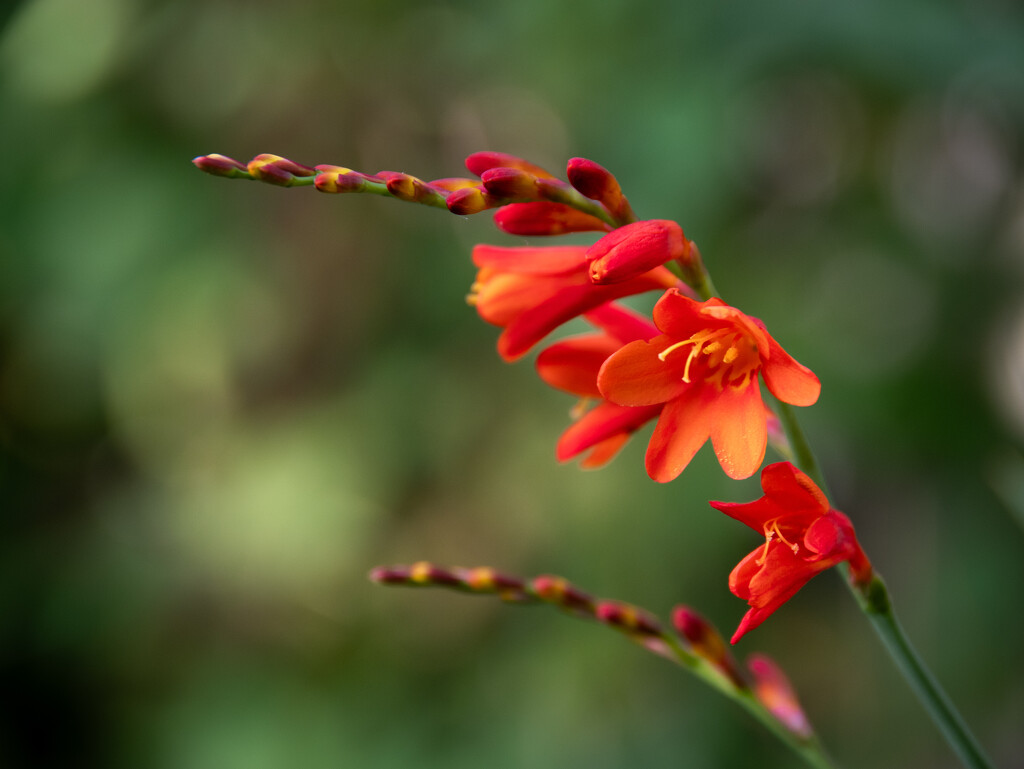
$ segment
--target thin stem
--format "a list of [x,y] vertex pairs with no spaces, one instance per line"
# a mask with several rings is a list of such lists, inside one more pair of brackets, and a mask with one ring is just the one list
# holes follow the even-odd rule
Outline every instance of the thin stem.
[[[867,585],[859,587],[848,579],[844,580],[871,622],[893,660],[942,734],[964,764],[972,769],[991,769],[991,765],[955,707],[914,649],[904,632],[893,610],[887,589],[881,578],[875,575]],[[777,412],[785,430],[798,466],[812,478],[826,494],[830,496],[821,470],[791,406],[779,401]]]
[[991,764],[948,696],[920,658],[907,637],[893,610],[886,585],[880,577],[875,575],[870,583],[863,588],[859,588],[847,581],[853,593],[903,675],[908,681],[918,698],[964,765],[973,769],[993,769]]
[[775,399],[776,406],[775,410],[786,434],[796,465],[808,475],[828,497],[831,497],[826,480],[807,439],[800,425],[793,407],[783,401]]
[[774,735],[798,754],[811,766],[817,769],[836,769],[834,764],[827,755],[816,736],[802,737],[785,726],[775,715],[770,712],[751,689],[746,686],[739,687],[714,666],[708,664],[698,656],[691,654],[673,634],[666,632],[660,636],[672,653],[676,661],[706,683],[735,701],[760,722]]
[[[934,722],[965,765],[974,769],[991,769],[991,765],[955,707],[914,649],[904,632],[893,610],[887,589],[881,578],[875,575],[870,582],[862,587],[856,585],[848,579],[844,580],[856,598],[903,675]],[[785,430],[798,466],[812,478],[826,494],[830,495],[822,472],[791,406],[778,400],[777,412]]]

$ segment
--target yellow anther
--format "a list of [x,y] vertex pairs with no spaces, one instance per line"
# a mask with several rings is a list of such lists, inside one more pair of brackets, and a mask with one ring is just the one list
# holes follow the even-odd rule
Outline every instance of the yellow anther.
[[770,545],[776,537],[790,549],[796,555],[799,551],[799,544],[788,541],[782,533],[778,524],[778,517],[765,523],[763,529],[766,539],[764,547],[760,558],[756,561],[757,565],[762,565],[767,557]]
[[584,396],[574,405],[570,411],[570,418],[575,421],[580,419],[586,412],[592,399],[588,396]]

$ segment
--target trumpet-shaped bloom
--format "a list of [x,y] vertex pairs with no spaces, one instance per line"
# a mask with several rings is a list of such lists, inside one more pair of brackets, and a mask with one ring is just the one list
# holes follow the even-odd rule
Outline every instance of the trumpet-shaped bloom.
[[831,508],[825,495],[809,477],[788,461],[768,465],[762,472],[761,481],[765,496],[750,503],[710,502],[713,507],[764,535],[765,543],[746,556],[733,570],[729,578],[729,586],[732,593],[748,602],[750,607],[732,638],[734,644],[745,634],[762,623],[816,574],[842,562],[849,560],[852,580],[860,584],[868,583],[872,576],[871,565],[858,542],[851,522],[845,515]]
[[520,357],[561,324],[610,301],[651,290],[662,290],[677,285],[678,281],[666,268],[659,267],[626,281],[606,286],[593,285],[588,278],[585,246],[543,247],[504,247],[477,245],[473,252],[473,261],[479,269],[468,300],[484,320],[505,329],[498,340],[498,351],[505,360],[511,361]]
[[[547,384],[582,398],[574,412],[575,420],[559,439],[556,449],[558,461],[567,461],[589,451],[581,466],[588,469],[601,467],[614,457],[634,432],[660,413],[661,406],[632,407],[609,403],[603,399],[597,386],[597,375],[605,360],[625,344],[640,339],[647,339],[657,335],[659,331],[646,318],[613,304],[606,304],[584,315],[587,320],[601,329],[601,333],[580,335],[557,342],[542,351],[536,361],[538,373]],[[589,401],[599,402],[593,409],[585,410]]]
[[766,450],[768,413],[761,398],[759,378],[763,378],[768,389],[783,402],[800,406],[813,405],[820,392],[820,382],[811,371],[794,360],[767,332],[761,322],[714,298],[700,303],[674,289],[667,291],[654,308],[654,321],[662,334],[648,341],[637,341],[623,347],[603,364],[597,381],[601,394],[610,402],[626,406],[665,405],[647,450],[646,465],[651,478],[664,483],[678,476],[709,437],[722,468],[731,478],[747,478],[759,468]]

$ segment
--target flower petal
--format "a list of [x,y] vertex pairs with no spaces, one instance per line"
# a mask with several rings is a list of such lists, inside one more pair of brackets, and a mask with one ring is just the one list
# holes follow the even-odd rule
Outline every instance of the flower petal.
[[604,334],[591,334],[573,337],[553,344],[542,351],[537,357],[536,368],[541,379],[554,388],[585,397],[602,398],[597,386],[597,376],[601,366],[607,358],[621,347],[618,341]]
[[566,461],[591,448],[595,447],[602,442],[621,434],[631,434],[648,421],[656,417],[661,410],[659,406],[632,408],[609,403],[602,403],[586,413],[563,433],[556,446],[556,456],[559,461]]
[[653,480],[663,483],[673,480],[680,474],[709,436],[712,418],[706,399],[700,397],[701,389],[669,401],[663,410],[649,444],[646,456],[646,467],[649,475]]
[[765,358],[761,373],[767,387],[780,401],[797,406],[809,406],[816,402],[820,394],[821,386],[818,377],[809,369],[792,358],[773,338],[769,336],[769,353]]
[[761,484],[766,496],[776,507],[789,514],[807,514],[815,517],[826,514],[830,510],[829,500],[813,480],[790,462],[777,462],[765,467],[761,476]]
[[629,406],[640,406],[664,403],[682,395],[691,385],[682,380],[682,368],[678,363],[680,357],[668,358],[664,363],[658,356],[672,342],[667,336],[660,336],[650,341],[636,341],[622,347],[605,362],[598,375],[598,387],[605,398],[614,403]]
[[628,441],[631,436],[629,433],[620,433],[595,445],[590,452],[581,462],[580,467],[584,469],[596,469],[604,466],[613,459]]
[[767,444],[767,422],[758,384],[755,379],[741,388],[725,387],[715,398],[710,408],[714,411],[711,423],[710,436],[716,454],[723,469],[730,478],[737,479],[747,478],[755,473],[764,458]]
[[710,299],[703,303],[690,298],[677,289],[670,289],[658,301],[653,310],[653,318],[656,326],[665,334],[677,341],[687,338],[708,325],[708,318],[700,316],[701,307],[712,306],[724,306],[724,302],[716,298]]
[[650,340],[659,335],[659,331],[647,317],[614,302],[610,302],[599,306],[585,315],[586,320],[601,329],[607,334],[619,340],[622,345],[638,340]]

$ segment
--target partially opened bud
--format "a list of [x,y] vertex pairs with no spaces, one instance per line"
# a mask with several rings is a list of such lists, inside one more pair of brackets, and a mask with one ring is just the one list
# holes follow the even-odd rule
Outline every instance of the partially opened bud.
[[731,679],[737,685],[746,686],[723,638],[714,626],[712,625],[699,614],[686,606],[680,605],[674,609],[672,617],[674,627],[682,638],[686,641],[691,652],[704,659]]
[[506,233],[528,237],[556,235],[574,232],[595,231],[610,231],[611,227],[596,217],[584,213],[565,204],[545,201],[514,203],[500,208],[494,215],[494,221],[497,227]]
[[623,226],[604,236],[588,249],[587,258],[590,263],[589,276],[592,283],[599,284],[619,283],[636,277],[669,261],[683,257],[688,253],[690,244],[679,225],[671,220],[645,220]]
[[522,170],[541,178],[555,178],[554,175],[542,168],[515,156],[497,152],[478,152],[466,157],[465,165],[470,172],[478,176],[491,169],[501,167]]
[[794,691],[788,679],[779,666],[766,656],[758,654],[750,657],[747,664],[754,678],[754,692],[760,702],[784,725],[795,734],[804,739],[808,738],[813,734],[813,730],[797,699]]
[[316,175],[315,169],[276,155],[268,154],[259,154],[248,163],[247,170],[253,177],[266,182],[282,186],[291,186],[297,178],[308,178]]
[[223,155],[214,153],[209,155],[195,157],[192,162],[199,169],[210,174],[231,178],[250,177],[249,171],[245,165],[234,159]]

